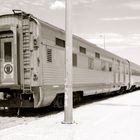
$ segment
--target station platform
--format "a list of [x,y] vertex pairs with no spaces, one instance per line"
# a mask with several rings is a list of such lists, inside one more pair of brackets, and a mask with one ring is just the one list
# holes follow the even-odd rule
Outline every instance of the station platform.
[[64,117],[64,112],[62,112],[41,118],[35,121],[29,123],[6,129],[0,131],[0,140],[140,140],[140,90],[132,93],[122,95],[97,102],[89,103],[73,109],[73,113],[74,123],[72,124],[62,124]]

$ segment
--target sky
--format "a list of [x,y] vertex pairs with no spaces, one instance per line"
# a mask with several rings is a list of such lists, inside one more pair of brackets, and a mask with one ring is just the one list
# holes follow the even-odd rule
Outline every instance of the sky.
[[[139,29],[140,23],[140,0],[72,0],[72,13],[73,33],[91,42],[96,44],[100,47],[112,52],[118,55],[136,63],[140,65],[140,54],[139,56],[140,48],[140,27]],[[10,13],[12,13],[11,9],[20,9],[27,12],[32,14],[38,18],[43,20],[56,26],[60,28],[65,29],[65,0],[0,0],[0,15]]]

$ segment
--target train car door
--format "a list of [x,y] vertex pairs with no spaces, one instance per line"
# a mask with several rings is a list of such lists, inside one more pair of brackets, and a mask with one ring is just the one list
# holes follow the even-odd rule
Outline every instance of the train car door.
[[0,41],[1,59],[1,65],[0,63],[1,67],[1,84],[18,84],[16,83],[17,81],[15,74],[15,70],[14,57],[14,51],[15,51],[14,47],[13,38],[11,38],[3,37],[3,39],[2,37]]
[[116,84],[116,62],[114,58],[113,60],[113,77],[114,81],[113,79],[114,84]]
[[126,80],[126,72],[125,63],[123,63],[123,80],[124,84]]
[[121,61],[117,60],[117,64],[118,76],[118,84],[120,81],[120,62]]
[[1,45],[0,46],[0,83],[1,85],[2,75],[2,56]]

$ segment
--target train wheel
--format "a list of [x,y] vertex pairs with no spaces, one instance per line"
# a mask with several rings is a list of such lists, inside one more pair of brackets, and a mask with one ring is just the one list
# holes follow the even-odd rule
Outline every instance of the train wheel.
[[75,105],[81,102],[82,98],[82,95],[81,94],[76,92],[76,93],[73,94],[73,104]]
[[120,95],[125,93],[126,91],[126,87],[121,87],[119,91],[118,90],[118,94],[120,94]]
[[[64,94],[58,94],[51,105],[53,108],[57,108],[60,109],[64,108]],[[73,97],[73,104],[75,105],[79,103],[80,102],[81,102],[83,94],[81,93],[83,92],[74,92]]]
[[64,94],[58,94],[54,100],[52,104],[52,107],[60,109],[64,107]]
[[130,89],[129,91],[132,92],[136,89],[136,86],[134,84]]

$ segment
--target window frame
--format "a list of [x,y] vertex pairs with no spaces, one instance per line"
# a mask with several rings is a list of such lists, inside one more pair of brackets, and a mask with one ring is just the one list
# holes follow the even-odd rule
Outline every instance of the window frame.
[[65,48],[66,45],[65,40],[57,37],[55,37],[55,45],[60,47]]
[[100,59],[100,53],[96,52],[95,53],[95,57],[96,59]]
[[[12,42],[10,41],[5,41],[3,45],[4,45],[4,49],[3,47],[4,51],[4,61],[7,62],[12,62],[12,55],[13,57],[12,52],[12,48],[13,50],[12,46]],[[5,45],[8,44],[7,46]],[[9,44],[10,42],[10,46]],[[9,48],[10,48],[10,49],[9,50]]]
[[81,46],[79,46],[79,52],[83,54],[86,54],[86,48]]

